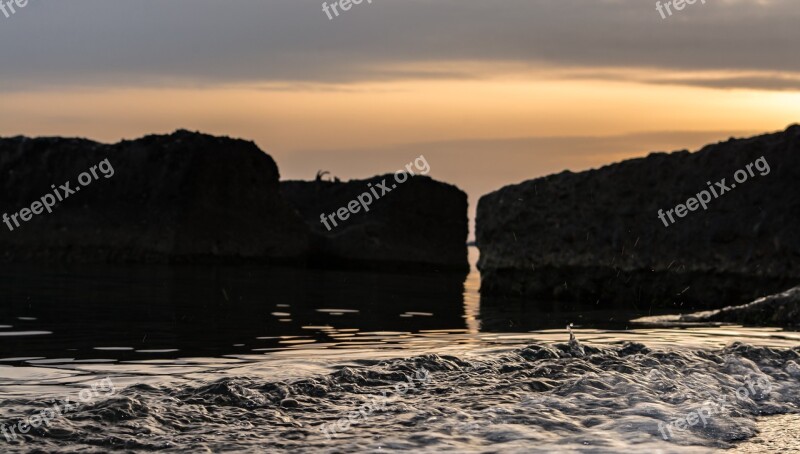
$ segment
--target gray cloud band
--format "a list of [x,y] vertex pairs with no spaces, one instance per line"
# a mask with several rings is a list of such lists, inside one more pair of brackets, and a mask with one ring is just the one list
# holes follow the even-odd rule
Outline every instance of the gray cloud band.
[[[337,82],[405,78],[410,75],[404,65],[431,62],[483,62],[488,68],[502,62],[526,65],[595,68],[659,68],[680,71],[751,71],[800,73],[795,45],[800,39],[796,1],[780,0],[765,2],[718,2],[705,4],[703,11],[682,11],[680,20],[670,20],[666,26],[652,3],[632,0],[616,2],[588,2],[581,0],[507,0],[499,7],[489,7],[483,0],[401,1],[382,2],[380,8],[361,6],[357,17],[341,17],[329,23],[320,9],[322,2],[308,1],[220,2],[216,0],[190,0],[123,2],[100,0],[72,0],[68,2],[31,3],[27,8],[36,8],[0,27],[0,41],[16,43],[0,50],[0,57],[15,63],[0,67],[3,90],[35,86],[72,85],[161,85],[171,81],[182,87],[188,79],[194,83],[279,82]],[[145,30],[132,17],[142,17],[148,6],[160,12]],[[98,36],[96,22],[114,23],[118,33]],[[668,43],[691,46],[692,52],[676,52]],[[86,52],[86,42],[92,42],[96,52]],[[51,24],[47,27],[34,27],[32,21]],[[765,89],[774,85],[765,74]],[[759,84],[759,78],[748,80],[747,84]],[[752,43],[771,43],[767,46],[756,46]]]

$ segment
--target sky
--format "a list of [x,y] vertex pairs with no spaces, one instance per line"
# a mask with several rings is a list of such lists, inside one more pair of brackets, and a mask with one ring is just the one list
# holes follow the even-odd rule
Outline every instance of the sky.
[[106,142],[186,129],[253,140],[277,161],[283,179],[310,179],[322,168],[345,180],[392,172],[424,154],[434,178],[455,184],[468,192],[472,213],[480,196],[506,185],[568,169],[578,171],[657,151],[694,150],[707,143],[783,129],[800,121],[800,26],[800,8],[795,0],[700,0],[663,19],[652,0],[381,0],[365,1],[329,20],[319,0],[31,0],[8,17],[0,14],[0,136],[78,136]]

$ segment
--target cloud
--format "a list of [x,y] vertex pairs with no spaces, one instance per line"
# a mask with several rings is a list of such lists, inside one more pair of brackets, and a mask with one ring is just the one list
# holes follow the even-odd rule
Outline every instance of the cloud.
[[769,89],[796,89],[794,81],[771,73],[800,73],[800,61],[796,57],[796,44],[800,42],[799,11],[794,0],[718,1],[692,5],[664,21],[656,11],[654,2],[638,0],[401,0],[373,0],[328,21],[318,0],[48,0],[33,2],[8,19],[0,17],[0,90],[25,90],[67,85],[96,86],[111,85],[173,86],[267,82],[332,84],[412,78],[475,77],[474,70],[437,69],[439,62],[468,62],[472,69],[482,65],[484,73],[500,62],[532,67],[594,68],[641,68],[666,71],[697,71],[764,72],[762,76],[713,81],[685,79],[685,84],[727,88],[735,86]]
[[681,85],[687,85],[723,89],[747,89],[781,91],[800,91],[800,74],[792,76],[785,75],[743,76],[711,78],[688,78],[666,79],[652,79],[648,81],[651,83]]

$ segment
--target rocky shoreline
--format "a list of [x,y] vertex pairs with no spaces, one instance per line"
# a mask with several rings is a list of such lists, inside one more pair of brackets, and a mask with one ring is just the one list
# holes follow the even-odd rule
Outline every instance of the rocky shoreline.
[[[84,263],[286,263],[325,268],[467,272],[467,195],[457,187],[417,174],[396,185],[393,173],[353,181],[281,181],[277,163],[252,142],[180,130],[170,135],[154,135],[110,145],[82,139],[13,137],[0,139],[0,171],[4,176],[0,205],[11,217],[0,238],[3,262]],[[745,303],[796,285],[800,274],[800,167],[800,126],[794,125],[782,132],[709,145],[697,152],[656,153],[581,173],[564,172],[502,188],[479,199],[475,241],[480,250],[481,293],[492,302],[514,297],[534,301],[568,301],[606,307],[716,308]],[[751,180],[685,216],[680,214],[699,191],[712,188],[712,182],[735,175],[749,168]],[[33,217],[30,211],[62,182],[73,182],[73,194]],[[376,197],[368,209],[356,202],[371,192]],[[97,176],[97,162],[105,162],[110,173]],[[664,220],[663,214],[680,216],[675,223]],[[387,195],[378,199],[377,187]]]

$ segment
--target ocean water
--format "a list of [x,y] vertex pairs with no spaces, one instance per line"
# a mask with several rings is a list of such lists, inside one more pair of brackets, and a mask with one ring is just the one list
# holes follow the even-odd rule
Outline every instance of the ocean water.
[[316,271],[250,267],[130,267],[17,267],[0,270],[0,452],[528,452],[790,452],[800,449],[795,428],[800,424],[800,334],[779,329],[710,325],[670,327],[630,324],[627,320],[659,313],[638,308],[607,310],[542,302],[480,301],[478,273],[465,276]]

